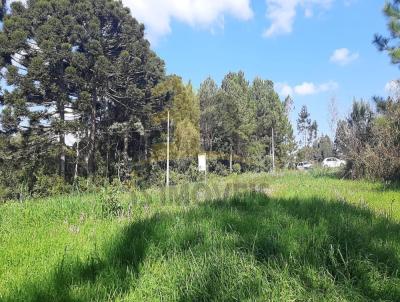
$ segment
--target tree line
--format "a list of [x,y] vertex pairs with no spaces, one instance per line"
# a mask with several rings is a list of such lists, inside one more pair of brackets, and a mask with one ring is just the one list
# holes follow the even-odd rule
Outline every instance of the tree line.
[[295,141],[292,127],[289,120],[289,113],[285,107],[285,103],[281,101],[278,95],[274,90],[274,86],[272,81],[255,78],[251,84],[247,81],[243,72],[229,73],[223,79],[219,88],[213,79],[208,78],[201,84],[198,95],[201,109],[200,125],[201,131],[201,141],[202,149],[211,153],[215,152],[230,155],[228,161],[232,162],[232,156],[239,157],[245,168],[254,171],[268,171],[271,167],[272,139],[275,145],[274,152],[277,159],[277,165],[284,167],[295,148]]
[[24,194],[40,193],[56,186],[101,181],[141,179],[144,184],[162,182],[165,165],[166,113],[171,112],[171,160],[178,180],[180,172],[189,171],[195,176],[195,160],[198,153],[204,151],[215,157],[209,166],[218,172],[228,165],[230,169],[263,171],[270,169],[271,138],[274,131],[277,164],[283,167],[296,146],[285,106],[274,90],[273,82],[257,78],[250,85],[242,72],[227,74],[219,87],[211,78],[205,80],[197,92],[190,83],[186,85],[179,76],[166,74],[164,63],[151,48],[144,36],[144,28],[120,1],[108,0],[32,0],[25,3],[2,1],[0,9],[0,76],[7,84],[0,92],[1,111],[0,116],[0,192],[12,198],[19,198]]

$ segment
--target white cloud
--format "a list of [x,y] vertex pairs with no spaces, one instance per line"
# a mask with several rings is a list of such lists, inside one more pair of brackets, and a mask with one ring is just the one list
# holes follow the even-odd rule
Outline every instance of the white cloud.
[[302,96],[313,95],[317,94],[331,91],[335,90],[339,87],[338,83],[332,81],[320,84],[316,84],[312,82],[304,82],[300,84],[293,87],[286,83],[277,83],[276,88],[278,92],[281,96],[285,96],[290,95],[292,96],[297,95]]
[[334,63],[338,64],[343,66],[348,64],[358,59],[359,57],[359,53],[355,52],[351,52],[349,49],[345,48],[339,48],[341,49],[336,49],[331,56],[330,59],[331,62]]
[[278,35],[291,33],[293,29],[294,22],[297,14],[297,10],[300,8],[304,9],[305,17],[310,18],[314,15],[313,8],[318,7],[324,10],[329,9],[331,5],[334,0],[266,0],[267,6],[267,10],[266,17],[271,21],[271,25],[264,31],[264,36],[267,37],[277,36]]
[[299,95],[309,95],[316,94],[317,90],[317,88],[315,84],[310,82],[305,82],[301,84],[294,87],[294,92]]
[[123,0],[124,5],[130,8],[133,16],[146,25],[146,34],[150,41],[155,42],[161,37],[171,32],[171,22],[173,19],[187,24],[191,26],[197,26],[202,28],[211,29],[216,26],[223,27],[224,19],[224,15],[230,15],[241,20],[250,20],[253,16],[253,12],[250,4],[250,0],[161,0]]
[[289,85],[286,83],[277,83],[275,86],[276,89],[280,95],[285,96],[285,97],[289,95],[292,96],[293,94],[293,88]]

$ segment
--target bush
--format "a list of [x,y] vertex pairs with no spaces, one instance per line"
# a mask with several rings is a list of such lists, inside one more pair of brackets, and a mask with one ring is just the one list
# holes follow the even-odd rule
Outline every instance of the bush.
[[223,176],[227,176],[229,173],[229,171],[225,165],[219,162],[217,162],[215,166],[214,171],[217,175]]
[[149,162],[151,163],[146,163],[135,167],[135,185],[142,188],[146,188],[152,186],[162,186],[165,182],[165,169],[161,168],[161,163],[153,162]]
[[4,187],[6,186],[0,184],[0,202],[3,202],[7,200],[13,199],[14,194],[13,193],[8,187]]
[[74,190],[76,190],[79,192],[94,192],[96,189],[94,182],[93,183],[92,178],[78,177],[74,180],[73,184]]
[[170,185],[174,185],[183,184],[189,182],[188,179],[188,177],[184,174],[177,172],[179,171],[174,170],[170,170],[170,177],[169,182],[170,180]]
[[35,174],[36,180],[33,187],[32,192],[33,197],[47,197],[47,196],[63,194],[71,192],[72,187],[61,177],[57,175],[46,175],[40,172]]
[[233,163],[232,169],[234,173],[238,173],[238,175],[241,171],[241,165],[239,163],[235,163],[234,165]]
[[134,171],[130,173],[129,178],[123,181],[121,185],[122,185],[125,190],[129,192],[133,191],[137,188],[138,184],[138,180],[139,178],[137,174]]
[[346,176],[353,178],[357,178],[364,177],[373,179],[388,180],[395,180],[400,178],[400,101],[387,100],[378,102],[378,112],[372,112],[368,105],[364,103],[355,102],[353,106],[353,111],[347,120],[339,122],[336,137],[336,143],[340,152],[345,156],[348,162],[346,169]]
[[186,174],[189,182],[197,182],[201,180],[204,173],[199,171],[197,165],[192,163],[187,170]]

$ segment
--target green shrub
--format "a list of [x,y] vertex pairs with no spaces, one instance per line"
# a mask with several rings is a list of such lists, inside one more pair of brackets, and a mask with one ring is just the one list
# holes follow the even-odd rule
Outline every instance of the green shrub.
[[4,186],[5,185],[0,185],[0,202],[3,202],[7,200],[12,199],[13,195],[13,194],[10,189]]
[[192,163],[187,170],[186,173],[187,176],[189,181],[192,182],[197,182],[201,180],[204,173],[199,171],[197,165]]
[[150,162],[152,163],[147,163],[137,167],[135,171],[136,171],[136,181],[135,181],[137,186],[140,187],[144,188],[152,186],[160,186],[164,184],[165,184],[165,169],[162,169],[161,165],[158,163]]
[[78,191],[79,192],[91,192],[95,191],[95,186],[91,178],[79,177],[78,177],[74,180],[73,185],[74,189]]
[[344,156],[347,160],[347,163],[345,176],[352,178],[364,178],[392,181],[398,180],[400,176],[400,101],[389,99],[387,100],[379,100],[377,104],[378,108],[378,112],[373,112],[370,108],[369,104],[362,102],[355,102],[353,105],[353,110],[346,120],[339,122],[336,134],[336,142],[338,149]]
[[217,162],[215,165],[214,172],[218,175],[222,176],[226,176],[230,173],[229,172],[226,166],[220,162]]
[[235,163],[234,165],[233,163],[232,169],[234,173],[238,173],[238,175],[241,171],[241,165],[239,163]]
[[175,185],[188,183],[189,181],[187,175],[178,172],[174,170],[171,170],[170,173],[170,185]]
[[61,177],[57,175],[46,175],[40,172],[34,174],[36,179],[32,191],[32,195],[35,197],[44,197],[54,195],[63,194],[71,192],[71,186]]

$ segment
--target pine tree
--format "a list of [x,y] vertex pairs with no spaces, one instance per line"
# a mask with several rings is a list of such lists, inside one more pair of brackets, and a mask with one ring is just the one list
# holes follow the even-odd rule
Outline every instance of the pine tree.
[[287,115],[289,116],[292,111],[294,108],[294,104],[293,100],[289,94],[285,99],[284,102],[284,106],[286,114]]
[[318,134],[318,125],[316,121],[314,120],[309,126],[307,130],[308,130],[308,146],[312,145],[313,141],[317,138]]
[[256,127],[254,135],[257,141],[262,143],[266,155],[271,153],[272,141],[272,132],[274,133],[275,151],[275,155],[279,162],[283,164],[294,147],[292,128],[288,118],[288,112],[286,111],[285,104],[281,102],[278,95],[274,90],[274,85],[272,81],[256,78],[253,82],[251,89],[251,98],[255,105],[255,113]]
[[400,35],[400,0],[391,0],[386,3],[383,10],[385,15],[389,20],[388,25],[391,37],[385,37],[379,34],[375,34],[374,41],[375,45],[377,46],[379,50],[388,52],[389,55],[393,64],[400,64],[400,48],[398,43],[398,39]]
[[203,150],[208,151],[213,151],[213,147],[215,142],[215,136],[217,125],[218,118],[217,113],[217,103],[218,87],[214,80],[209,77],[201,84],[198,94],[200,105],[201,116],[200,118],[201,140]]
[[228,73],[222,81],[221,90],[219,95],[220,101],[219,109],[220,119],[220,123],[219,124],[223,134],[220,138],[221,146],[220,144],[221,151],[228,152],[232,155],[233,154],[243,157],[246,155],[246,149],[252,134],[255,128],[254,105],[252,101],[251,103],[249,92],[249,83],[245,78],[244,73],[241,71],[237,73]]
[[0,3],[0,22],[4,21],[3,20],[4,14],[5,16],[6,4],[6,0],[1,0]]
[[308,130],[311,124],[310,115],[305,105],[303,105],[299,114],[297,121],[297,128],[300,135],[302,135],[302,142],[304,147],[306,146],[307,142],[307,138]]

